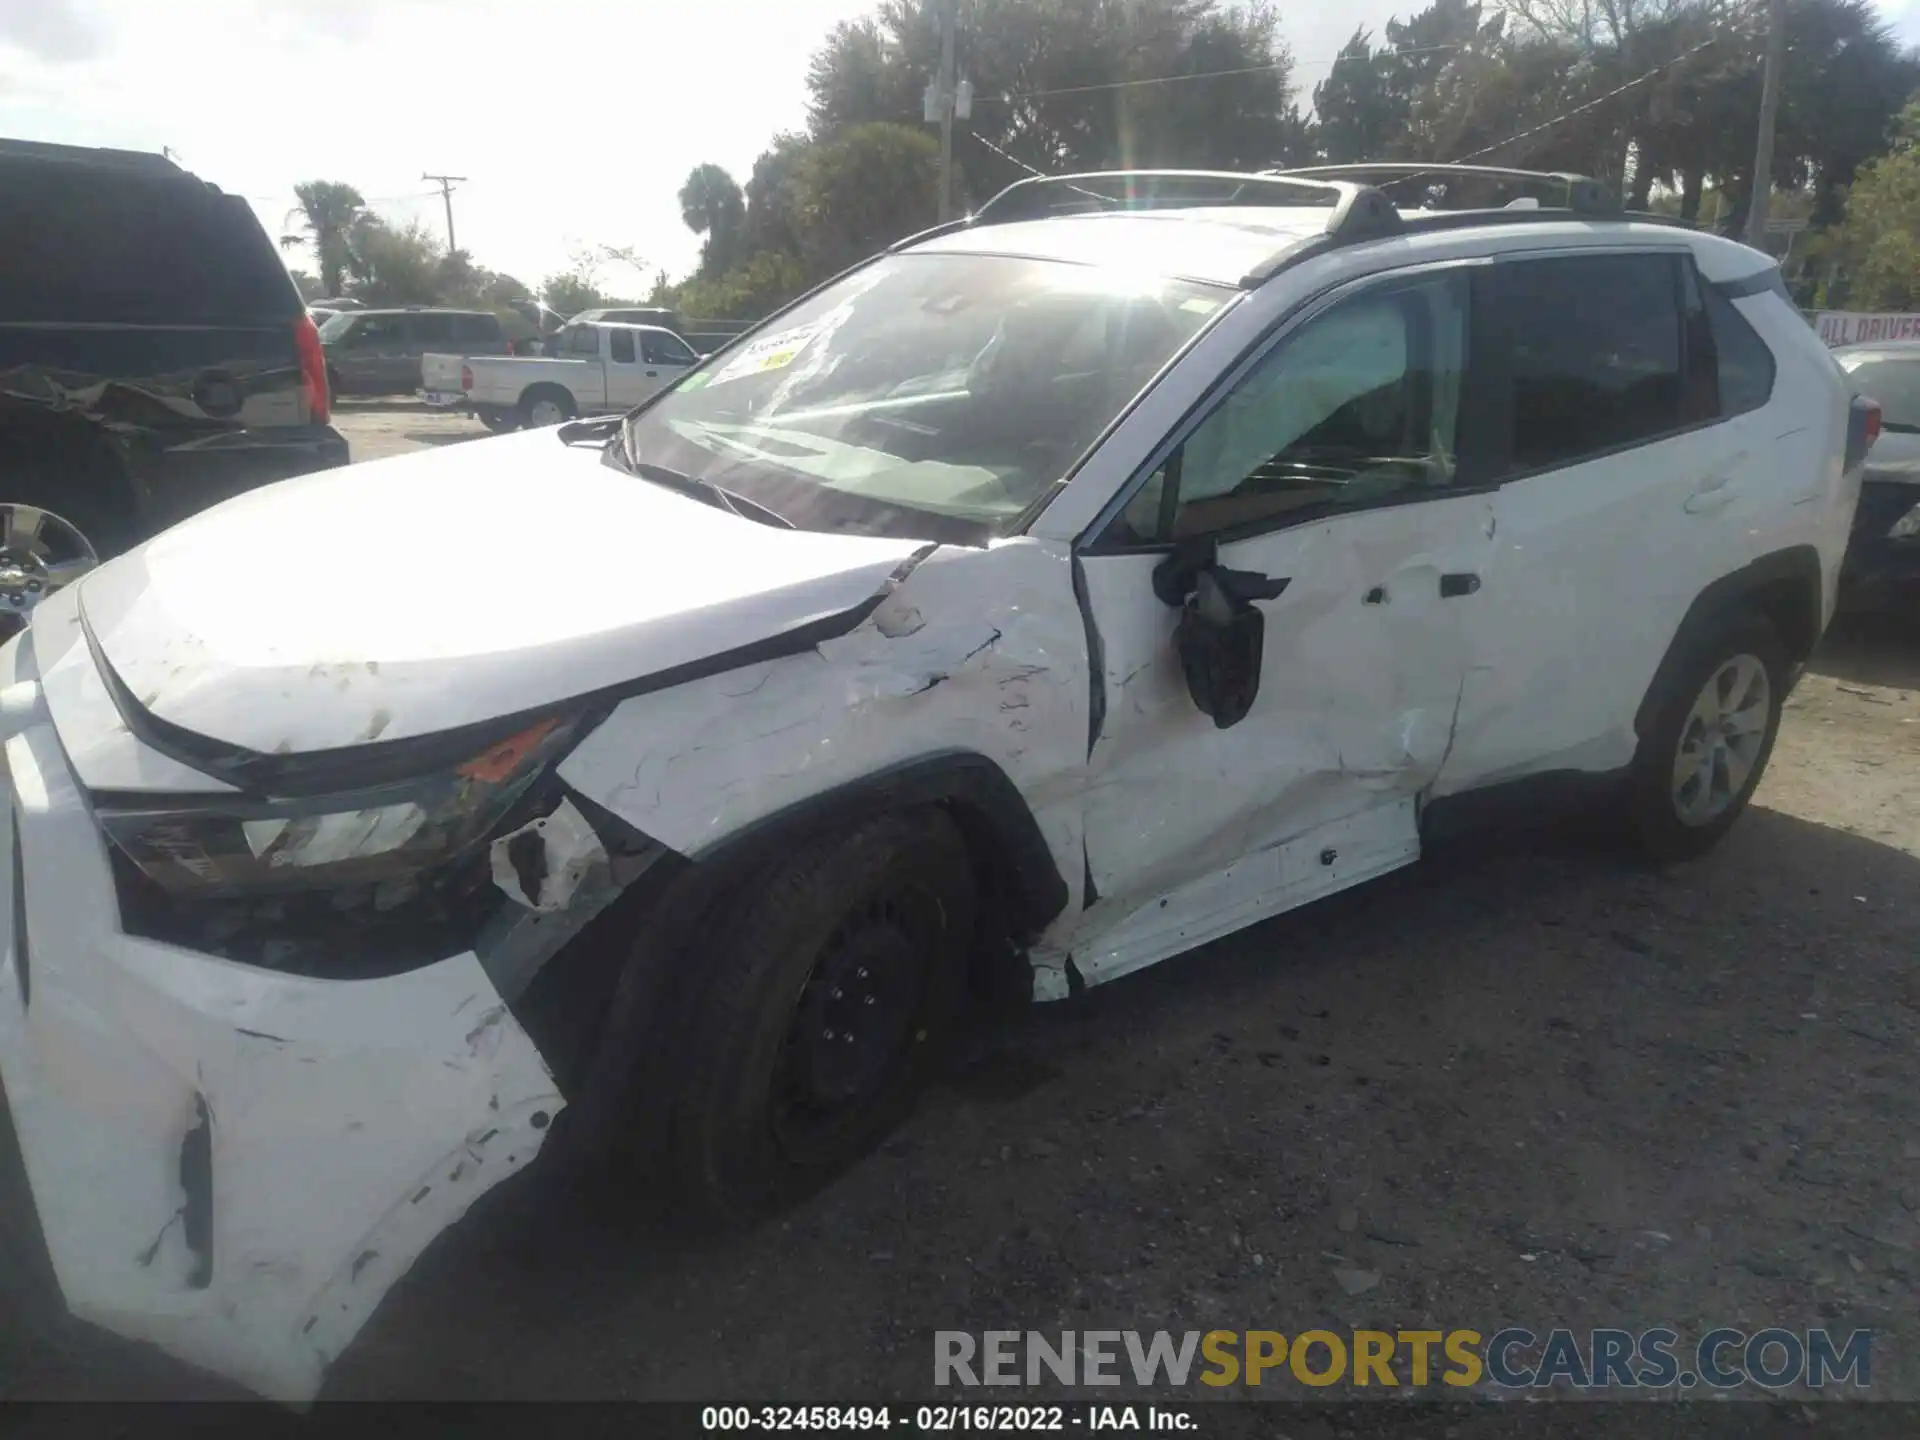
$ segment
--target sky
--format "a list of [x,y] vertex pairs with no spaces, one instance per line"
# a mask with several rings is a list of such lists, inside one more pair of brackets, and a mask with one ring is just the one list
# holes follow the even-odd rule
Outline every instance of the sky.
[[[271,236],[287,230],[295,182],[322,178],[351,182],[386,219],[446,226],[441,195],[423,173],[466,176],[452,196],[457,240],[479,263],[537,285],[584,245],[629,246],[651,266],[681,276],[696,262],[699,240],[681,224],[675,195],[692,166],[715,161],[742,180],[773,134],[804,125],[806,61],[836,22],[869,12],[875,0],[176,0],[0,0],[0,136],[158,151],[164,147],[194,173],[250,200]],[[1389,17],[1421,8],[1417,0],[1283,0],[1280,13],[1303,105],[1356,24],[1378,31]],[[1907,43],[1920,43],[1920,0],[1884,0],[1881,9]],[[600,275],[607,289],[639,294],[651,279],[615,264]]]

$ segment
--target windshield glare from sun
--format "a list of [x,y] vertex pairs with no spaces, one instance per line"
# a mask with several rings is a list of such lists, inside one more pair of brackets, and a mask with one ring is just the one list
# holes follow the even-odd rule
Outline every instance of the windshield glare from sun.
[[1039,498],[1180,347],[1233,296],[1224,288],[1054,261],[960,253],[887,256],[804,302],[736,350],[722,355],[635,418],[631,436],[634,455],[776,506],[805,526],[809,518],[792,514],[795,489],[824,489],[840,514],[860,503],[1000,528]]

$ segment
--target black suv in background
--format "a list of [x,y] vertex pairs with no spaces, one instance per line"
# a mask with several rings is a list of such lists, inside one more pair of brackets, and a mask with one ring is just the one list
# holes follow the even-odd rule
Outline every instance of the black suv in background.
[[270,482],[348,462],[347,442],[328,424],[330,399],[318,333],[283,263],[246,202],[196,178],[162,156],[0,139],[0,616],[24,616],[42,596],[104,559],[210,504]]
[[339,312],[319,327],[332,393],[343,396],[413,394],[422,384],[422,356],[429,352],[465,355],[507,355],[514,349],[497,315],[489,312],[412,307]]

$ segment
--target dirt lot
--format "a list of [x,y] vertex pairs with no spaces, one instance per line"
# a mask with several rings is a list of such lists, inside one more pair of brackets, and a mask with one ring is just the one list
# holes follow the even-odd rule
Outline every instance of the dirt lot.
[[367,400],[344,399],[336,404],[334,416],[335,426],[348,441],[351,458],[357,463],[487,436],[488,432],[479,421],[467,416],[432,411],[409,399]]
[[[334,1373],[330,1397],[865,1399],[929,1394],[934,1329],[1470,1328],[1670,1325],[1690,1339],[1715,1326],[1874,1328],[1874,1393],[1920,1400],[1920,977],[1920,633],[1853,627],[1837,635],[1795,696],[1756,809],[1711,858],[1655,873],[1579,828],[1457,848],[1384,882],[1283,917],[1075,1001],[992,1027],[905,1134],[786,1222],[727,1246],[691,1253],[583,1229],[565,1211],[513,1195],[429,1253]],[[36,1369],[19,1377],[19,1395],[220,1393],[168,1369],[111,1360],[77,1374]],[[347,423],[355,445],[418,443],[477,424],[415,416]]]

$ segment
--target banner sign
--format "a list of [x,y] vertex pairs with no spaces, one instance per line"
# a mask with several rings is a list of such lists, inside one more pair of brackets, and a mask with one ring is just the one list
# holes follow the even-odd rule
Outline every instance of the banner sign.
[[1815,327],[1822,341],[1831,347],[1867,341],[1896,340],[1920,340],[1920,313],[1819,312],[1815,317]]

